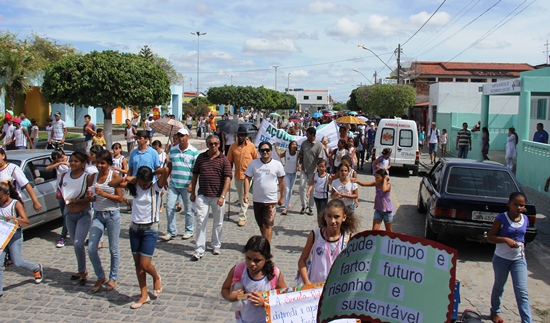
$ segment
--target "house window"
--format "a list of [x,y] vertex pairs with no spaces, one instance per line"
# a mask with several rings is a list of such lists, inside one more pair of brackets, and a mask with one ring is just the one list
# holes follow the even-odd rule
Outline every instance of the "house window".
[[317,100],[321,101],[322,100],[322,96],[317,96]]
[[427,81],[430,82],[436,82],[436,78],[427,78]]
[[539,99],[537,103],[537,114],[536,119],[541,120],[546,120],[547,101],[547,99]]
[[496,83],[497,81],[498,80],[493,78],[491,81],[491,82]]
[[468,79],[462,78],[456,78],[455,82],[468,82]]
[[304,100],[309,100],[309,96],[304,96]]

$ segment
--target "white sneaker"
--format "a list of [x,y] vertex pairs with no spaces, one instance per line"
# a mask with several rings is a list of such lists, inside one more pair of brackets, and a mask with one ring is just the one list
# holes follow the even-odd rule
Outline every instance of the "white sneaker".
[[161,240],[165,241],[169,241],[174,239],[175,238],[171,235],[167,233],[165,235],[161,236],[160,237]]
[[191,238],[194,237],[194,233],[185,233],[182,237],[183,240],[186,240]]

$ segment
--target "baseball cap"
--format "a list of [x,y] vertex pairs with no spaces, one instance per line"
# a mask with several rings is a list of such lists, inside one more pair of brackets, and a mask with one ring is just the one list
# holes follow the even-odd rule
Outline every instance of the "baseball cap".
[[189,135],[189,133],[188,129],[184,127],[184,128],[179,129],[177,133],[183,135]]
[[58,111],[57,110],[54,114],[54,116],[61,116],[61,113]]
[[376,124],[373,122],[371,122],[370,125],[373,126]]
[[436,125],[436,123],[434,122],[432,122],[431,125]]
[[14,118],[13,120],[13,124],[14,123],[20,124],[21,122],[20,118]]

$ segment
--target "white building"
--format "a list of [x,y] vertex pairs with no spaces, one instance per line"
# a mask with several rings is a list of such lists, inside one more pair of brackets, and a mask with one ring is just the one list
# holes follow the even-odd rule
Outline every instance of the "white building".
[[333,102],[332,98],[327,90],[306,90],[296,88],[298,89],[287,89],[286,94],[292,95],[296,98],[298,107],[300,111],[306,111],[311,113],[315,112],[319,109],[324,110],[332,110]]

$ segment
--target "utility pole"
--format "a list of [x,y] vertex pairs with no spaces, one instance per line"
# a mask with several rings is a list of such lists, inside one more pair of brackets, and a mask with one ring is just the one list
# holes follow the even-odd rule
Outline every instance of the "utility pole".
[[289,83],[290,85],[290,77],[291,73],[289,72],[286,73],[287,77],[287,89],[286,93],[288,93],[290,90]]
[[275,91],[277,91],[277,70],[279,66],[275,65],[273,66],[272,66],[275,70]]
[[377,84],[377,71],[375,71],[374,74],[374,80],[375,80],[374,84]]
[[400,69],[401,71],[400,59],[401,49],[400,44],[398,44],[398,48],[397,65],[397,83],[400,84]]
[[548,39],[547,39],[545,44],[542,45],[545,46],[546,46],[546,51],[543,51],[544,54],[545,52],[546,60],[546,65],[548,68],[549,64],[549,45],[550,45],[548,41]]

